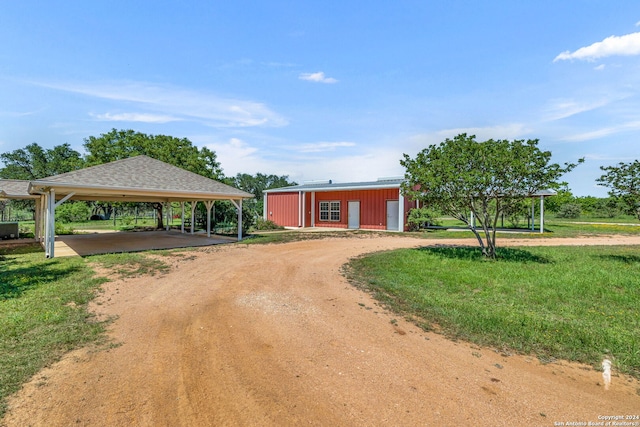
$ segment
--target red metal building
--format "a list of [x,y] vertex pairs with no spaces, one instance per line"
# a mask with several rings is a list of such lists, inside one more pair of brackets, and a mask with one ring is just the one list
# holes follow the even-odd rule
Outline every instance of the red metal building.
[[405,231],[408,211],[415,206],[415,202],[406,200],[400,192],[401,178],[382,178],[376,181],[351,183],[313,182],[300,185],[264,191],[264,219],[272,221],[281,226],[290,227],[332,227],[339,228]]

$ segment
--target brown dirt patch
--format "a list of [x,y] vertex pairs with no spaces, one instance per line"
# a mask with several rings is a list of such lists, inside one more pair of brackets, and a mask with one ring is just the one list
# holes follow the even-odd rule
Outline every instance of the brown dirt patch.
[[[42,371],[9,402],[11,408],[2,422],[8,426],[129,425],[152,426],[275,425],[444,425],[505,425],[552,426],[555,422],[598,421],[598,416],[639,414],[638,381],[615,375],[610,390],[604,390],[601,373],[585,366],[564,362],[542,365],[537,359],[523,356],[508,356],[494,350],[451,341],[418,328],[380,308],[370,296],[350,286],[340,274],[340,268],[350,257],[377,250],[424,245],[426,241],[394,236],[370,238],[339,238],[270,245],[212,247],[189,253],[188,257],[172,257],[172,270],[165,275],[109,281],[92,309],[102,316],[118,316],[109,333],[118,347],[99,351],[84,349],[70,353],[60,362]],[[618,236],[595,244],[634,243]],[[524,244],[518,240],[502,240],[499,244]],[[466,241],[438,241],[437,244],[462,244]]]

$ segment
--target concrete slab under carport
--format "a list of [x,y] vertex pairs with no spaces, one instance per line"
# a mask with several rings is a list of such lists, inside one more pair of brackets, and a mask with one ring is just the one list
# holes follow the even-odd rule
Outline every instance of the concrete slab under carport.
[[194,234],[186,234],[170,231],[146,231],[144,232],[120,232],[66,235],[56,236],[55,245],[56,256],[80,256],[111,253],[136,252],[150,250],[172,249],[179,248],[208,246],[226,243],[236,242],[237,238],[233,237],[217,236],[208,237],[204,235]]

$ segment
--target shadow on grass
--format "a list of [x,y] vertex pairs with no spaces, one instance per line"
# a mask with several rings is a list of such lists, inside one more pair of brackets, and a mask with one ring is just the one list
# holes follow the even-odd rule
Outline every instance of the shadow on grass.
[[20,297],[24,292],[50,282],[56,281],[75,273],[81,269],[77,266],[70,266],[64,267],[54,261],[44,264],[29,265],[22,267],[16,258],[6,257],[0,263],[1,272],[0,273],[0,301],[16,298]]
[[607,260],[622,262],[626,264],[629,264],[640,263],[640,255],[625,255],[611,254],[607,254],[605,255],[599,255],[600,258]]
[[[488,259],[483,256],[481,249],[477,247],[447,246],[433,246],[431,247],[421,247],[418,250],[427,252],[445,258],[466,260],[475,261],[485,261]],[[533,254],[526,250],[510,248],[496,248],[497,261],[516,262],[524,262],[545,264],[552,263],[548,258]]]

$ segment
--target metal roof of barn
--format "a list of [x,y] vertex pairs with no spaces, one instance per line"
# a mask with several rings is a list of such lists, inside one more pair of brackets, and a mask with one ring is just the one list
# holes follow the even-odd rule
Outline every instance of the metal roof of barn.
[[305,183],[300,185],[265,190],[264,193],[298,192],[300,191],[309,192],[344,191],[355,190],[378,189],[399,188],[404,180],[401,178],[382,178],[375,181],[361,182],[335,183],[331,181]]

